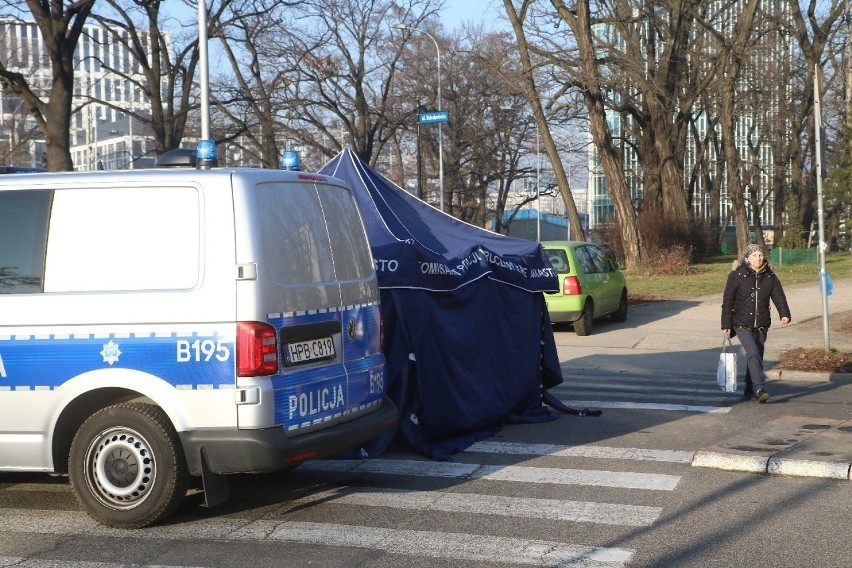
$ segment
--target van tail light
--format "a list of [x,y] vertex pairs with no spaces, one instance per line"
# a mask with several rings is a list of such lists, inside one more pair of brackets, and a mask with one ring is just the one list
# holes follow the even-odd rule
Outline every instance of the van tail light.
[[380,349],[384,351],[384,321],[383,316],[380,312],[379,317],[379,326],[380,334],[379,332],[380,345]]
[[563,283],[563,295],[576,295],[581,294],[581,285],[578,278],[575,276],[566,276]]
[[271,375],[278,371],[279,364],[278,359],[277,336],[275,328],[271,325],[259,322],[239,322],[236,344],[237,360],[237,376]]

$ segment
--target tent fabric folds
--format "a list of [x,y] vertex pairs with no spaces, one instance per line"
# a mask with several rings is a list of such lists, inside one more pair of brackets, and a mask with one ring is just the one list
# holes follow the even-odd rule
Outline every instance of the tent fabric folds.
[[380,287],[389,396],[401,411],[399,431],[375,441],[370,448],[362,448],[359,456],[375,457],[385,452],[399,434],[411,448],[434,459],[444,459],[497,432],[506,423],[531,423],[557,419],[559,414],[541,404],[542,390],[563,382],[543,292],[556,290],[559,282],[539,243],[499,235],[458,220],[417,199],[369,167],[347,147],[318,172],[343,180],[352,187],[369,240]]

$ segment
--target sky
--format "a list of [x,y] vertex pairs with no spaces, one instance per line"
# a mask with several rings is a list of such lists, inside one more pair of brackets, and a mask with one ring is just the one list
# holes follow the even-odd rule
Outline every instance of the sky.
[[466,23],[485,23],[487,27],[493,27],[506,20],[502,0],[446,0],[442,12],[442,20],[446,28],[450,30],[460,28]]
[[[445,0],[441,15],[443,23],[448,30],[460,29],[465,23],[485,23],[487,27],[496,27],[500,25],[508,25],[505,14],[502,0]],[[187,17],[196,17],[198,11],[182,4],[177,4],[171,7]]]

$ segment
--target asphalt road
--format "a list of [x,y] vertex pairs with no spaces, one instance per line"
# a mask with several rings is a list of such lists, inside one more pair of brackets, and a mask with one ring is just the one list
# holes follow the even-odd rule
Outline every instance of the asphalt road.
[[[162,525],[136,532],[105,529],[88,519],[75,502],[66,478],[38,474],[0,474],[0,565],[39,568],[111,568],[119,566],[242,567],[248,566],[399,567],[618,566],[847,567],[852,551],[847,522],[852,503],[849,480],[758,474],[692,466],[695,453],[734,436],[760,431],[773,421],[789,415],[849,421],[852,407],[852,385],[830,381],[831,377],[771,380],[772,403],[764,405],[740,402],[736,394],[724,394],[715,386],[715,367],[721,341],[718,312],[722,297],[633,306],[626,323],[599,322],[588,337],[577,337],[569,328],[555,332],[566,381],[551,392],[571,406],[602,408],[601,418],[564,416],[555,421],[533,425],[510,425],[447,462],[434,462],[400,448],[374,461],[320,461],[274,475],[233,477],[231,500],[219,507],[205,510],[198,494],[190,495],[175,516]],[[795,324],[770,331],[767,362],[787,347],[822,343],[819,329],[807,336],[803,323],[821,313],[820,295],[803,286],[788,291]],[[834,311],[852,310],[852,281],[837,283],[829,304]],[[836,337],[837,345],[851,338]]]

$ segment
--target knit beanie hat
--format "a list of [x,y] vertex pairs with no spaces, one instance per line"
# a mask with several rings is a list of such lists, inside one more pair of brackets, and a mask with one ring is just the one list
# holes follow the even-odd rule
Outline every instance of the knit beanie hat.
[[758,251],[763,252],[763,247],[757,244],[753,243],[748,245],[742,258],[742,263],[746,263],[749,256],[753,253]]

